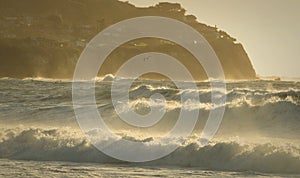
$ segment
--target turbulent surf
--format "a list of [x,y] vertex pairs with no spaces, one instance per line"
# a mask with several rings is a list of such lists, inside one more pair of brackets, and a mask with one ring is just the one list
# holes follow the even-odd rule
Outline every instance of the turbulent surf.
[[[166,100],[166,113],[159,123],[150,128],[136,128],[121,121],[114,109],[111,99],[111,80],[114,78],[110,76],[104,79],[97,79],[95,88],[97,107],[106,124],[121,138],[145,144],[149,147],[166,147],[172,144],[180,144],[178,149],[170,155],[155,161],[143,163],[142,165],[151,166],[168,166],[190,167],[201,170],[242,172],[249,171],[273,174],[299,174],[300,160],[300,83],[293,81],[243,81],[227,82],[227,94],[226,109],[223,120],[216,136],[208,145],[201,147],[198,142],[203,128],[210,112],[213,108],[211,101],[211,91],[209,82],[197,82],[198,89],[181,91],[170,81],[160,81],[136,80],[132,85],[129,93],[130,101],[127,107],[122,108],[122,112],[126,112],[132,107],[137,113],[144,114],[149,113],[149,97],[156,93],[162,94]],[[23,80],[7,78],[1,78],[0,83],[0,158],[11,160],[60,161],[96,163],[129,164],[109,157],[96,149],[82,133],[76,121],[72,101],[72,81],[28,78]],[[167,138],[164,143],[156,143],[155,139],[168,132],[175,124],[181,109],[188,110],[199,110],[198,122],[189,138],[182,143],[179,138]],[[199,94],[200,102],[181,103],[181,96],[182,92],[194,92]],[[111,139],[99,131],[93,133],[104,142]]]

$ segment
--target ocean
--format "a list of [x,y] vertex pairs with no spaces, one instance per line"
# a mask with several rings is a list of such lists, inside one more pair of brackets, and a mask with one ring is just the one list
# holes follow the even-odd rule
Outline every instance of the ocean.
[[[156,93],[162,94],[165,98],[167,105],[166,112],[161,121],[151,128],[136,128],[121,121],[115,111],[111,98],[111,82],[107,79],[96,80],[95,95],[98,110],[106,124],[121,138],[146,144],[149,150],[158,146],[163,148],[172,145],[180,144],[174,152],[160,159],[148,162],[138,163],[131,163],[111,158],[95,148],[85,136],[77,123],[72,101],[72,81],[35,78],[20,79],[2,78],[0,82],[0,177],[127,177],[268,177],[300,177],[300,82],[294,81],[270,81],[264,80],[242,81],[230,81],[226,82],[227,90],[226,110],[220,127],[214,138],[206,145],[202,147],[199,143],[200,136],[211,109],[211,96],[210,83],[206,81],[197,83],[197,90],[180,91],[171,81],[135,80],[130,89],[130,105],[137,113],[144,114],[149,112],[149,97]],[[199,110],[198,121],[192,133],[183,143],[173,138],[166,139],[164,143],[156,144],[151,144],[151,141],[168,132],[176,123],[179,113],[182,110]],[[180,98],[182,92],[193,92],[199,94],[200,104],[182,105]],[[99,131],[96,136],[103,142],[111,139]],[[115,150],[127,149],[119,147]]]

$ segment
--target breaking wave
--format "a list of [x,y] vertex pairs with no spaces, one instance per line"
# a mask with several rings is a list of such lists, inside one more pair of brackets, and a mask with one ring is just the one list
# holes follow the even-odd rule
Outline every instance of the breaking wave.
[[[251,171],[269,173],[295,174],[300,173],[300,147],[290,144],[282,144],[278,145],[270,143],[244,143],[237,140],[217,141],[201,148],[191,137],[191,142],[186,142],[185,145],[181,145],[177,150],[168,156],[156,161],[145,163],[147,165],[164,165],[182,166],[199,167],[206,169],[225,171]],[[13,129],[1,129],[0,152],[0,158],[28,160],[49,161],[95,162],[96,163],[125,163],[109,157],[96,150],[88,141],[84,139],[80,133],[66,128],[62,129],[52,129],[30,128],[25,129],[19,128]],[[147,144],[150,148],[155,145]],[[175,144],[169,141],[169,144]],[[160,145],[162,148],[165,144]]]
[[[192,136],[172,154],[162,159],[153,162],[143,163],[149,165],[166,165],[199,167],[205,169],[225,171],[253,171],[269,173],[300,173],[300,150],[299,146],[300,124],[300,83],[291,81],[287,82],[279,81],[244,81],[227,83],[227,94],[226,109],[222,123],[214,140],[209,145],[202,147],[198,146],[199,135],[212,108],[210,84],[206,82],[197,82],[198,90],[178,90],[172,82],[164,81],[142,81],[136,80],[129,91],[130,101],[129,105],[125,103],[122,113],[132,108],[139,113],[147,113],[149,109],[149,97],[154,94],[159,93],[165,97],[167,105],[163,106],[167,111],[162,120],[153,131],[159,133],[172,128],[181,109],[188,110],[199,110],[199,118]],[[37,78],[18,79],[2,78],[0,82],[0,127],[8,126],[12,128],[0,128],[0,158],[8,159],[29,160],[64,161],[81,162],[112,163],[124,163],[118,160],[113,159],[103,154],[93,147],[85,138],[78,129],[72,103],[72,80],[56,80]],[[111,101],[111,82],[114,76],[107,76],[103,79],[96,79],[96,86],[95,90],[98,109],[107,124],[116,126],[115,130],[126,130],[137,129],[125,126],[118,122],[119,119],[114,111],[114,107]],[[148,144],[155,140],[155,136],[140,137],[122,131],[119,135],[128,140],[140,142],[147,142],[150,150],[152,146],[167,146],[171,144],[178,144],[175,140],[171,139],[160,145]],[[181,103],[181,96],[183,92],[199,93],[200,102],[191,100],[187,103]],[[260,141],[256,138],[266,138]],[[279,142],[274,142],[274,139],[279,139]],[[16,127],[21,124],[25,125],[22,127]]]

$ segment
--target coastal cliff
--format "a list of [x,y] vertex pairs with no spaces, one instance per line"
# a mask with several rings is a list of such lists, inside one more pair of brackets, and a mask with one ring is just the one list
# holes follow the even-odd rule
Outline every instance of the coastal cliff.
[[[247,54],[242,45],[224,31],[206,25],[198,22],[195,16],[191,15],[186,15],[186,10],[182,8],[180,4],[162,3],[146,8],[138,8],[126,2],[120,2],[116,0],[4,0],[0,0],[0,77],[12,77],[17,78],[34,77],[57,78],[72,78],[76,63],[82,51],[88,42],[98,33],[107,27],[122,20],[134,17],[145,16],[161,16],[173,18],[183,22],[191,26],[202,34],[215,50],[222,64],[225,75],[227,79],[255,79],[256,75],[255,71]],[[140,53],[154,51],[166,53],[174,57],[184,64],[191,72],[195,79],[200,80],[208,79],[202,67],[190,53],[180,46],[162,39],[149,39],[148,38],[131,41],[117,48],[108,58],[99,72],[99,77],[110,73],[114,74],[119,67],[128,59]]]

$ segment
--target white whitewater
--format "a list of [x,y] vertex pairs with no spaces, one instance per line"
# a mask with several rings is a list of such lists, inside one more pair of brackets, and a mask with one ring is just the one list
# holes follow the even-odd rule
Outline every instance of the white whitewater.
[[[85,138],[77,125],[72,106],[71,81],[63,80],[27,79],[21,80],[6,78],[0,79],[0,172],[5,175],[16,165],[20,164],[29,169],[30,164],[43,164],[52,167],[63,164],[60,162],[73,162],[64,164],[80,167],[79,163],[84,164],[84,169],[98,171],[123,169],[134,171],[134,167],[146,171],[145,176],[152,175],[150,169],[159,169],[162,175],[175,169],[184,175],[189,171],[195,174],[205,176],[211,175],[220,176],[248,175],[250,176],[265,175],[271,176],[282,175],[286,176],[300,174],[300,83],[291,81],[251,81],[229,82],[227,86],[227,102],[225,115],[219,131],[210,144],[202,148],[198,144],[199,136],[212,106],[210,102],[210,88],[208,82],[198,82],[198,91],[179,91],[171,82],[149,81],[143,81],[137,80],[132,86],[130,93],[132,101],[130,105],[139,113],[149,113],[149,96],[155,93],[161,93],[167,100],[167,113],[159,123],[153,127],[144,130],[127,125],[120,121],[114,110],[110,96],[110,82],[114,76],[104,79],[97,79],[95,90],[98,108],[106,122],[116,133],[126,139],[148,144],[149,148],[157,146],[168,146],[168,144],[178,144],[178,140],[171,138],[166,140],[164,144],[149,144],[148,141],[155,140],[159,135],[167,132],[175,123],[181,108],[180,97],[181,92],[198,92],[202,103],[193,103],[185,104],[183,109],[191,110],[200,109],[199,121],[196,126],[194,132],[186,142],[170,155],[162,159],[141,164],[132,164],[113,159],[103,154],[93,147]],[[73,171],[63,166],[56,171],[66,171],[65,175]],[[102,134],[103,141],[111,139]],[[100,131],[95,131],[95,136],[99,136]],[[125,107],[123,113],[129,109]]]

